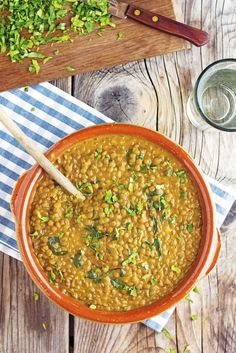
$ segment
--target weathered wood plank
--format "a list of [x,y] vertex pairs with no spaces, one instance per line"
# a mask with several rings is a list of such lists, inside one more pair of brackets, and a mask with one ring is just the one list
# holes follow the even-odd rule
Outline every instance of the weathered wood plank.
[[[68,343],[68,314],[54,305],[45,297],[41,294],[38,301],[33,300],[33,293],[38,291],[23,266],[21,262],[0,253],[0,276],[1,280],[0,303],[0,353],[40,353],[44,352],[53,353],[68,353],[69,344]],[[46,331],[42,325],[44,322],[46,326]]]

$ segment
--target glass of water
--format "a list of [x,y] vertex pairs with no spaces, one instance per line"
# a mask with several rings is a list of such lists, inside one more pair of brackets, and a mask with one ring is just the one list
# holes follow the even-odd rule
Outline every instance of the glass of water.
[[211,64],[202,72],[198,78],[193,91],[190,96],[187,103],[187,115],[192,124],[198,128],[205,131],[215,131],[220,130],[232,132],[236,130],[236,59],[222,59]]

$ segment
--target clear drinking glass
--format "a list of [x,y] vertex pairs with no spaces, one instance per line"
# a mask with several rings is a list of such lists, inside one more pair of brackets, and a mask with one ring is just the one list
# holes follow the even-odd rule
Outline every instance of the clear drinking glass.
[[215,131],[220,130],[232,132],[236,130],[236,59],[231,58],[227,59],[223,59],[215,62],[210,65],[201,73],[196,82],[194,89],[189,98],[187,104],[187,115],[192,124],[198,128],[205,131]]

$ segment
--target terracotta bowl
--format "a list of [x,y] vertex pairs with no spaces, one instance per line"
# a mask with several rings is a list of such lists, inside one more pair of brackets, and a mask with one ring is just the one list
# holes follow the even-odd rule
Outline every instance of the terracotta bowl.
[[26,268],[34,282],[43,293],[52,301],[75,316],[103,323],[128,323],[142,321],[159,314],[176,304],[189,293],[198,280],[205,276],[215,265],[219,255],[221,245],[219,232],[217,230],[215,222],[213,205],[208,188],[201,173],[188,153],[184,151],[181,147],[160,133],[139,126],[124,124],[105,124],[86,128],[70,135],[61,140],[53,146],[46,154],[48,158],[54,158],[59,155],[66,149],[78,142],[101,135],[114,134],[118,134],[138,136],[145,138],[171,152],[177,159],[181,161],[184,167],[192,177],[198,190],[202,209],[203,224],[202,229],[202,239],[198,255],[193,265],[183,280],[173,292],[160,300],[150,305],[129,311],[115,312],[108,312],[89,309],[86,305],[81,304],[73,298],[65,295],[58,289],[50,285],[47,278],[39,264],[38,260],[34,254],[29,234],[29,220],[30,204],[36,188],[37,183],[42,176],[43,172],[39,164],[33,167],[20,177],[13,192],[12,199],[12,209],[16,222],[17,240],[22,260]]

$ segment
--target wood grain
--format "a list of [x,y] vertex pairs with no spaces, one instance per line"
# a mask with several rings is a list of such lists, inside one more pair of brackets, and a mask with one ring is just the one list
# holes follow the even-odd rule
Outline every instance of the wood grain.
[[[62,310],[52,304],[41,294],[38,301],[33,301],[33,295],[34,291],[38,292],[25,270],[22,263],[18,261],[0,253],[0,277],[1,281],[0,300],[0,353],[40,353],[44,352],[53,353],[67,353],[69,348],[68,341],[68,315]],[[46,326],[46,330],[43,329],[42,325],[44,322]]]
[[[66,333],[68,326],[68,314],[63,314],[45,299],[40,305],[39,309],[31,309],[35,304],[29,296],[27,302],[32,314],[30,319],[23,301],[22,293],[17,293],[20,297],[17,303],[13,301],[17,288],[26,288],[32,285],[21,265],[13,259],[9,260],[7,256],[0,256],[0,280],[2,285],[4,279],[0,294],[0,353],[14,353],[13,347],[19,346],[18,353],[27,353],[29,342],[31,342],[31,352],[38,352],[41,346],[41,352],[57,353],[70,346],[70,353],[164,353],[166,348],[176,348],[176,352],[182,353],[186,344],[191,345],[191,353],[236,353],[236,323],[235,319],[236,303],[235,287],[236,283],[235,265],[236,261],[235,247],[236,243],[236,202],[222,228],[223,247],[218,265],[209,276],[199,283],[200,295],[191,294],[194,304],[184,299],[179,305],[165,328],[172,334],[173,339],[169,341],[163,334],[158,334],[141,324],[121,326],[101,325],[83,321],[77,318],[70,318],[70,328],[66,338]],[[127,121],[158,129],[185,147],[205,173],[236,188],[235,166],[236,145],[235,134],[223,133],[202,133],[190,124],[185,113],[186,101],[197,77],[204,67],[216,59],[236,56],[236,34],[235,27],[236,3],[231,0],[205,1],[182,0],[182,6],[185,22],[207,30],[210,34],[210,43],[202,49],[193,47],[189,50],[118,66],[112,69],[103,69],[96,72],[78,75],[73,80],[65,79],[55,82],[59,87],[73,94],[117,121]],[[47,336],[41,334],[40,327],[37,328],[37,340],[35,337],[36,331],[25,329],[22,337],[22,326],[32,325],[32,316],[39,320],[40,313],[48,311],[49,319],[53,316],[56,322]],[[190,315],[197,313],[197,321],[191,322]]]
[[[176,37],[149,28],[132,20],[115,20],[117,29],[110,29],[101,37],[94,33],[88,36],[73,36],[73,43],[66,43],[56,44],[61,53],[45,65],[42,65],[39,75],[29,73],[28,69],[29,61],[27,60],[22,64],[11,64],[7,56],[0,55],[0,91],[7,90],[12,88],[21,87],[40,82],[56,79],[60,77],[65,77],[74,74],[96,70],[105,67],[110,67],[115,65],[166,53],[186,48],[186,42]],[[168,16],[172,18],[176,18],[171,0],[130,0],[129,3],[134,3],[150,10],[157,10],[160,14]],[[52,47],[50,43],[43,51],[46,55],[51,55],[55,49],[55,45]],[[117,40],[117,32],[123,32],[125,37],[121,40]],[[69,73],[66,68],[69,64],[76,69],[73,73]]]

